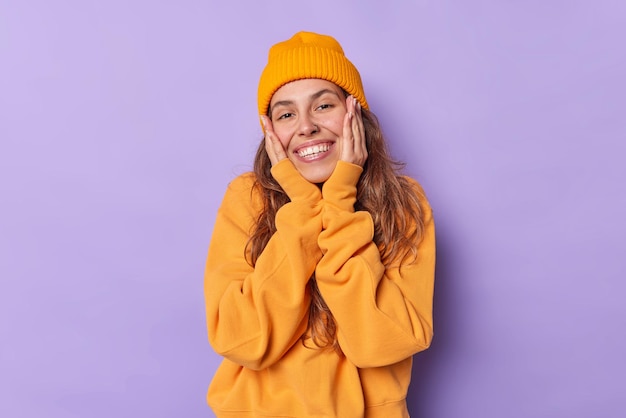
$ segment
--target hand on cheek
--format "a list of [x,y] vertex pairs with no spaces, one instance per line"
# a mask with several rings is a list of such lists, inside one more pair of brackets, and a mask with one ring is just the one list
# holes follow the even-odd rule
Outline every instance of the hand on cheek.
[[265,148],[270,160],[273,167],[278,162],[288,157],[282,144],[273,130],[273,126],[271,120],[266,115],[261,115],[260,118],[262,124],[264,128],[265,138]]
[[340,149],[340,160],[361,166],[363,166],[368,156],[366,145],[364,128],[361,111],[361,106],[353,96],[349,96],[346,100],[346,106],[347,112],[344,119],[343,130],[343,134],[339,141]]

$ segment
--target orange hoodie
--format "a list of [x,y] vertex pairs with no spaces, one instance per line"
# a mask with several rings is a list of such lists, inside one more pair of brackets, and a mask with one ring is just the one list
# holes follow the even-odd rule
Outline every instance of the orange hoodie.
[[[362,171],[359,166],[339,161],[335,170],[321,190],[304,179],[286,158],[274,166],[271,172],[291,199],[276,214],[276,231],[252,268],[244,257],[246,244],[262,206],[259,190],[253,187],[254,175],[249,173],[239,176],[230,183],[218,212],[208,253],[205,276],[205,294],[209,340],[214,350],[224,358],[209,387],[207,401],[218,417],[392,418],[409,416],[405,400],[410,380],[413,354],[427,348],[432,340],[432,307],[435,260],[435,241],[432,214],[426,199],[422,199],[425,218],[424,236],[419,245],[417,259],[399,268],[382,265],[378,248],[373,241],[374,227],[371,215],[365,211],[355,211],[356,185]],[[311,340],[305,346],[300,339],[307,327],[309,298],[307,283],[314,272],[319,289],[337,324],[337,334],[342,355],[331,349],[311,348]],[[422,188],[412,179],[418,195],[423,196]]]

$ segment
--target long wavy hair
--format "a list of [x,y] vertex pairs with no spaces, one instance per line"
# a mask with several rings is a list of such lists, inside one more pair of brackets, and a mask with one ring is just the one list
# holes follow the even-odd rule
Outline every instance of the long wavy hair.
[[[374,226],[374,241],[379,248],[382,262],[387,266],[397,263],[401,264],[406,258],[417,256],[417,246],[422,236],[424,224],[419,192],[399,173],[405,164],[391,158],[377,118],[372,112],[362,109],[368,157],[357,185],[357,199],[354,210],[367,211],[372,215]],[[287,195],[271,174],[271,163],[266,151],[263,139],[259,145],[254,162],[255,184],[262,196],[263,210],[259,215],[246,248],[246,255],[249,263],[253,266],[276,230],[275,219],[277,212],[282,206],[290,201]],[[308,326],[302,337],[304,345],[310,338],[316,346],[321,348],[330,347],[340,352],[337,336],[337,325],[319,290],[314,275],[307,284],[311,299],[308,317]]]

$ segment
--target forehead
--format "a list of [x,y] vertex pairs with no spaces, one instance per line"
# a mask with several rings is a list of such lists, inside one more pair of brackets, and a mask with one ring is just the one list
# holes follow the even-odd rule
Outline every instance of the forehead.
[[302,79],[287,83],[277,90],[272,97],[271,102],[272,103],[285,100],[290,101],[295,101],[308,99],[311,96],[323,90],[329,90],[336,93],[340,98],[342,94],[342,89],[335,84],[326,80],[318,79]]

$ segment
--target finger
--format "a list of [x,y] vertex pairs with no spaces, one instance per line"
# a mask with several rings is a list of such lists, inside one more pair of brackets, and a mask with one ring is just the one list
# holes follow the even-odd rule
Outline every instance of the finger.
[[353,105],[354,111],[353,109],[352,128],[352,133],[354,140],[354,148],[356,149],[361,139],[361,134],[362,132],[360,128],[360,115],[358,111],[358,103],[355,97]]
[[367,158],[367,149],[365,135],[365,131],[362,117],[361,106],[355,98],[354,105],[355,110],[352,123],[352,132],[354,139],[353,147],[355,163],[359,165],[363,166]]
[[353,98],[348,105],[348,109],[352,109],[352,117],[350,125],[352,139],[351,143],[352,147],[352,154],[350,162],[361,166],[362,168],[367,158],[367,147],[365,143],[365,130],[363,124],[363,120],[361,112],[361,107],[356,98]]
[[278,162],[286,157],[286,153],[281,143],[278,139],[277,135],[274,133],[272,124],[270,119],[266,115],[260,116],[262,124],[264,128],[265,134],[265,148],[268,155],[273,166]]
[[339,154],[341,160],[348,162],[352,162],[353,150],[353,140],[352,123],[353,121],[352,96],[349,96],[346,101],[347,114],[344,117],[343,129],[341,137],[339,140],[340,151]]

